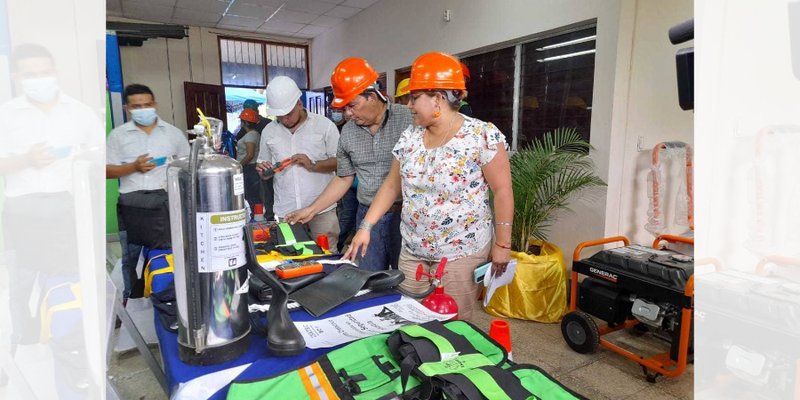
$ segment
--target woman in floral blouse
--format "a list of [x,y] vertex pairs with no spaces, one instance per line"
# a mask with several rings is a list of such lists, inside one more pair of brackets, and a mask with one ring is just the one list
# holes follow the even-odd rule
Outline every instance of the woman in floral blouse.
[[[354,259],[359,252],[363,253],[370,239],[370,228],[389,208],[401,192],[403,200],[401,230],[403,244],[398,267],[407,275],[402,287],[410,292],[423,292],[429,285],[415,280],[416,267],[421,263],[429,272],[437,267],[440,258],[447,257],[448,261],[443,282],[445,289],[458,303],[460,319],[470,319],[480,288],[474,283],[473,274],[476,267],[491,259],[494,274],[503,271],[510,260],[510,241],[513,204],[509,161],[505,146],[505,136],[492,124],[468,117],[456,112],[465,93],[464,79],[459,61],[445,53],[426,53],[413,63],[409,87],[411,94],[410,108],[414,114],[416,126],[410,126],[401,136],[393,151],[396,159],[344,257]],[[495,219],[489,203],[489,188],[494,194]]]

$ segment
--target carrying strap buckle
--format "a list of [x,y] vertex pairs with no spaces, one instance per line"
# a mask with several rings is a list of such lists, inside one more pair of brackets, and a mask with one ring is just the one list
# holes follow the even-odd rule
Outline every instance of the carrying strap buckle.
[[277,247],[290,247],[297,251],[301,256],[313,255],[314,253],[312,250],[306,247],[308,245],[313,245],[317,244],[313,241],[298,242],[292,230],[290,225],[286,223],[278,223],[278,228],[283,236],[285,244],[274,246]]
[[366,380],[366,378],[363,374],[359,374],[351,376],[347,372],[344,368],[343,368],[338,371],[339,376],[341,377],[349,392],[353,394],[360,394],[362,391],[358,384],[358,382]]

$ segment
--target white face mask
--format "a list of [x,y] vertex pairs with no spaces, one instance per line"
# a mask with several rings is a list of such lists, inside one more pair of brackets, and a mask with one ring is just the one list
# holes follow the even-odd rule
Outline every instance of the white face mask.
[[155,108],[144,108],[138,109],[131,110],[131,116],[135,123],[141,126],[150,126],[156,121],[157,115]]
[[22,80],[21,84],[24,94],[31,100],[38,103],[46,103],[52,101],[57,97],[59,90],[58,82],[55,77],[43,77],[41,78],[35,78]]

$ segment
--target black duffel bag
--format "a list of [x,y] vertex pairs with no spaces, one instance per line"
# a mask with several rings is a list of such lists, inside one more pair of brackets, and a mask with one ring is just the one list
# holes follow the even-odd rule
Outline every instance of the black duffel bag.
[[171,249],[171,239],[168,197],[166,190],[161,189],[157,190],[143,190],[120,194],[117,205],[119,215],[122,220],[122,224],[127,234],[127,239],[129,243],[140,245],[153,249]]

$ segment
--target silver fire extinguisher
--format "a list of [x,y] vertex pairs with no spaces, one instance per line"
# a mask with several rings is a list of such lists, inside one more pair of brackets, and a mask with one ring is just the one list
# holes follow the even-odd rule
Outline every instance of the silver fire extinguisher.
[[244,200],[244,181],[241,164],[229,157],[215,153],[213,147],[222,129],[222,121],[206,118],[205,129],[196,127],[197,138],[192,144],[190,156],[177,159],[170,163],[167,171],[172,243],[174,254],[174,274],[179,326],[178,331],[179,355],[184,362],[195,365],[215,364],[237,358],[248,350],[250,326],[248,311],[246,282],[248,275],[245,243],[243,233],[247,221]]

